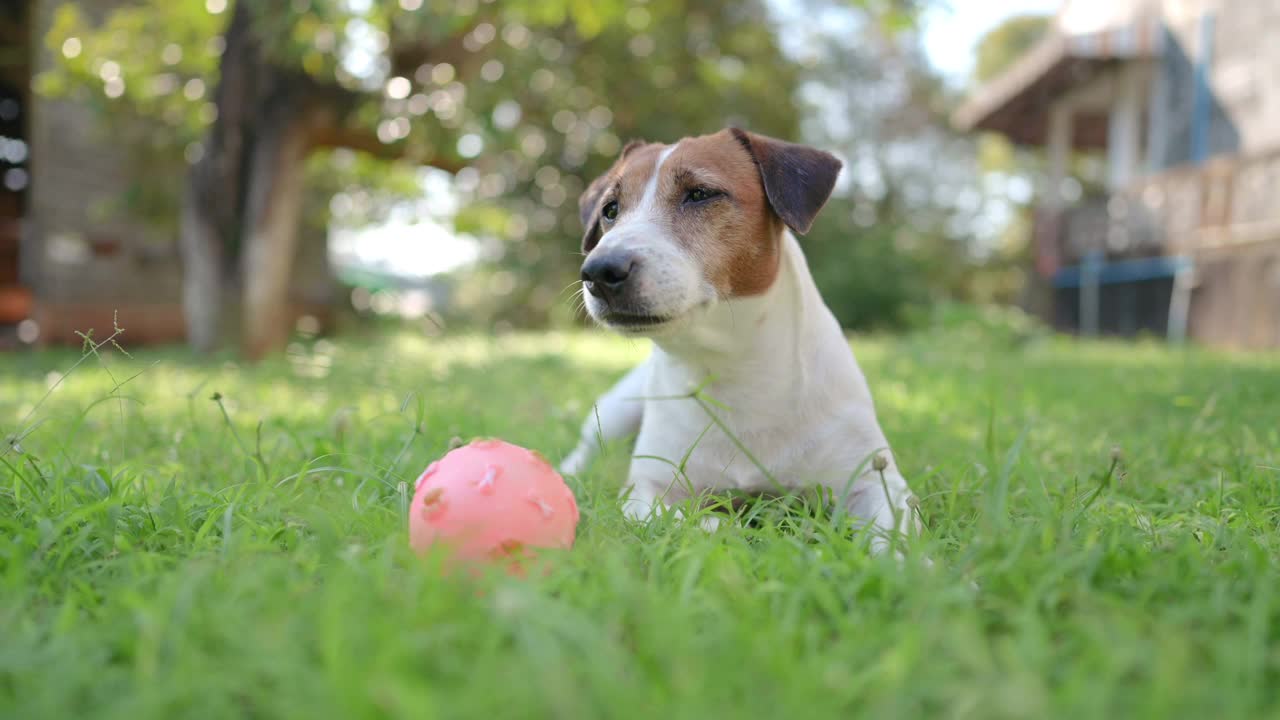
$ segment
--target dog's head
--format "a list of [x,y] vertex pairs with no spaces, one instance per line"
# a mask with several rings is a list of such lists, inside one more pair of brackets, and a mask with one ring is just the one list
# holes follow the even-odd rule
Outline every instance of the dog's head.
[[593,318],[608,327],[631,334],[653,334],[719,301],[762,294],[771,287],[778,272],[782,226],[804,235],[830,195],[842,163],[832,155],[815,149],[732,128],[709,135],[683,139],[673,145],[639,142],[628,143],[609,172],[594,180],[579,199],[581,216],[586,229],[582,244],[586,259],[581,269],[586,307]]

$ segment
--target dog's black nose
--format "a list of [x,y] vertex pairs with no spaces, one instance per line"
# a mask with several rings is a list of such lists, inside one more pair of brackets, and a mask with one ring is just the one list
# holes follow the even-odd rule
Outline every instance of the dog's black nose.
[[581,268],[581,278],[586,288],[592,295],[606,300],[617,296],[623,289],[635,266],[635,259],[627,252],[613,252],[589,258]]

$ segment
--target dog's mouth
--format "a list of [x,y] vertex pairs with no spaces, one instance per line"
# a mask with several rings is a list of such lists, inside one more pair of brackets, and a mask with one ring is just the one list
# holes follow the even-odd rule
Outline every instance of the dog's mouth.
[[675,318],[668,316],[661,316],[652,314],[614,311],[610,311],[603,314],[600,318],[601,322],[613,328],[630,332],[638,332],[655,329],[670,323]]
[[714,303],[709,298],[683,310],[661,314],[644,311],[643,306],[637,307],[624,305],[616,309],[607,307],[590,309],[590,313],[597,322],[608,329],[627,335],[643,335],[654,336],[666,333],[682,326],[698,313]]

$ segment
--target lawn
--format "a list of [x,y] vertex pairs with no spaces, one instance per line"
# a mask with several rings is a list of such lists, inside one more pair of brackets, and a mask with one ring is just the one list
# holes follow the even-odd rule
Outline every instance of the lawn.
[[591,399],[645,352],[645,347],[597,334],[423,337],[409,333],[299,342],[289,356],[253,368],[151,348],[86,357],[67,351],[0,356],[0,434],[23,436],[0,460],[0,718],[697,718],[1256,718],[1280,716],[1280,358],[1170,350],[1154,344],[1082,343],[938,331],[900,338],[853,338],[886,430],[927,517],[928,535],[916,546],[937,560],[937,568],[873,558],[831,519],[768,506],[712,535],[664,521],[640,527],[624,521],[615,498],[629,449],[618,443],[583,477],[569,479],[583,511],[575,549],[552,559],[547,577],[448,579],[407,551],[405,487],[457,437],[499,436],[557,459],[569,450]]

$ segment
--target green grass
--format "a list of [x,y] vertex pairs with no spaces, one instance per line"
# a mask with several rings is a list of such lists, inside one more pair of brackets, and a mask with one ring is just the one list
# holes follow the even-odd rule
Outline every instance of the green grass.
[[[558,458],[568,451],[589,402],[644,352],[644,347],[595,334],[431,339],[406,335],[303,344],[289,357],[251,368],[155,350],[88,358],[41,404],[50,385],[80,357],[70,352],[0,356],[0,434],[30,432],[0,460],[0,718],[344,717],[695,718],[1066,718],[1275,717],[1280,713],[1280,361],[1138,345],[1049,341],[1020,345],[940,333],[901,339],[854,340],[885,426],[930,527],[919,547],[939,562],[936,570],[872,558],[827,520],[763,508],[761,522],[733,525],[713,535],[662,521],[643,527],[625,523],[615,499],[629,449],[618,443],[583,478],[570,478],[583,512],[576,546],[540,578],[447,579],[407,551],[404,487],[456,437],[499,436]],[[1123,450],[1119,469],[1109,476],[1113,446]]]

